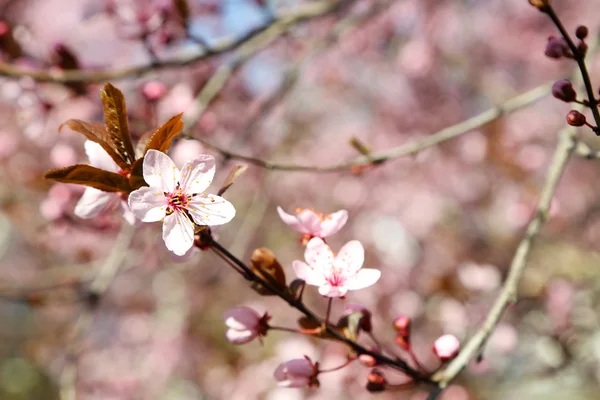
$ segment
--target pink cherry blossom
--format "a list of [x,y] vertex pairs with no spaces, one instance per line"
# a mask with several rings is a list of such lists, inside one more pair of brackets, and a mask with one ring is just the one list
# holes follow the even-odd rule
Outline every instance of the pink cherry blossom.
[[380,278],[381,272],[375,269],[361,269],[364,261],[364,249],[360,242],[355,240],[349,242],[343,246],[339,253],[335,256],[329,246],[320,238],[313,238],[308,242],[305,252],[306,263],[298,260],[293,262],[293,267],[298,277],[310,285],[319,286],[319,293],[324,296],[331,297],[341,297],[346,295],[347,291],[361,289],[372,285]]
[[[119,193],[109,192],[105,192],[88,186],[75,207],[74,212],[78,217],[86,219],[94,217],[106,211],[119,208],[125,220],[132,225],[135,223],[135,217]],[[88,140],[83,144],[91,166],[93,166],[111,172],[120,173],[119,167],[102,148],[99,144]]]
[[434,342],[433,349],[434,353],[443,361],[447,361],[455,357],[458,353],[460,349],[460,342],[455,336],[450,334],[447,334],[440,337]]
[[318,386],[318,382],[316,379],[318,372],[318,366],[311,361],[308,357],[300,359],[293,359],[279,365],[274,372],[274,376],[281,387],[296,388]]
[[277,210],[282,220],[293,229],[306,235],[303,239],[305,245],[312,237],[324,238],[334,234],[340,230],[345,224],[348,218],[348,214],[346,210],[340,210],[332,214],[325,214],[308,209],[295,209],[295,215],[286,213],[280,206]]
[[229,329],[226,333],[227,340],[233,344],[239,345],[247,343],[258,337],[265,336],[268,329],[267,321],[270,317],[267,313],[261,317],[255,310],[247,307],[236,307],[225,312],[223,316],[226,325]]
[[148,150],[143,162],[143,177],[150,187],[143,187],[129,194],[129,206],[136,217],[144,222],[163,221],[163,239],[168,249],[178,255],[183,255],[194,245],[194,224],[210,226],[224,224],[230,221],[235,215],[235,209],[231,203],[219,196],[208,194],[204,191],[211,183],[215,172],[215,159],[209,155],[200,155],[185,164],[180,171],[171,159],[164,153],[154,150]]

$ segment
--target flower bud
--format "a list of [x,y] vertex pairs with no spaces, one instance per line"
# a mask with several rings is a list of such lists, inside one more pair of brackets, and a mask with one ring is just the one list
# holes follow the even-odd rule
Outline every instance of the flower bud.
[[364,366],[369,367],[373,367],[377,365],[378,361],[372,356],[368,354],[360,354],[358,357],[359,362]]
[[270,318],[267,312],[261,317],[257,312],[250,308],[246,307],[238,307],[229,310],[223,314],[226,326],[230,329],[226,332],[226,339],[233,344],[239,345],[247,343],[260,336],[265,336],[268,330],[268,326],[267,322]]
[[587,27],[582,25],[576,28],[576,30],[575,34],[578,39],[583,40],[587,37],[589,32]]
[[569,125],[578,127],[586,124],[586,118],[583,114],[578,111],[574,110],[573,110],[568,113],[566,118],[567,122]]
[[410,350],[410,340],[408,336],[404,336],[400,334],[396,336],[395,341],[402,349],[407,351]]
[[550,5],[550,0],[529,0],[529,3],[533,6],[539,9],[539,10],[543,10],[544,9]]
[[279,365],[274,372],[275,379],[279,382],[279,386],[283,387],[296,388],[318,386],[319,384],[317,379],[318,371],[318,365],[313,363],[308,357],[300,359],[293,359]]
[[366,388],[369,392],[379,392],[384,391],[387,381],[384,375],[379,369],[374,369],[369,373]]
[[399,336],[407,337],[407,339],[410,335],[411,324],[411,320],[409,317],[405,316],[400,316],[395,319],[393,325],[394,329],[398,332]]
[[167,89],[165,84],[159,81],[150,81],[145,83],[142,89],[142,94],[147,101],[151,102],[155,102],[161,99],[167,93]]
[[575,100],[577,95],[575,90],[572,84],[569,80],[563,79],[565,80],[560,80],[555,82],[552,87],[552,95],[556,98],[565,102],[571,102]]
[[545,52],[545,55],[550,58],[558,59],[562,57],[571,57],[571,53],[568,45],[566,40],[562,37],[558,37],[550,36],[547,41]]
[[455,336],[450,334],[447,334],[440,337],[434,342],[433,349],[434,353],[439,357],[441,361],[446,361],[450,360],[456,356],[459,352],[460,348],[460,342]]

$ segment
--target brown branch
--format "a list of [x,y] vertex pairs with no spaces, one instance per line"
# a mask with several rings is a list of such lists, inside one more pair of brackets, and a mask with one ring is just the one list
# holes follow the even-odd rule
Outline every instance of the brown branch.
[[349,170],[355,166],[383,162],[418,152],[478,128],[499,118],[503,115],[531,105],[549,93],[551,89],[551,83],[547,83],[513,98],[500,105],[455,125],[445,128],[422,139],[384,151],[372,153],[368,156],[361,156],[349,161],[327,166],[315,166],[277,163],[232,152],[200,138],[195,138],[206,146],[220,153],[223,157],[240,160],[270,170],[296,171],[303,172],[335,172]]
[[71,70],[53,71],[25,68],[6,63],[0,62],[0,76],[16,78],[28,77],[38,81],[59,83],[82,82],[95,82],[110,81],[139,76],[162,69],[186,66],[206,59],[238,49],[266,31],[280,30],[282,35],[293,27],[303,22],[326,15],[337,10],[341,6],[348,3],[348,0],[342,0],[328,1],[324,0],[304,4],[284,14],[276,16],[267,23],[238,38],[223,38],[209,49],[203,48],[196,54],[190,56],[165,60],[148,64],[117,69],[79,70]]
[[[527,263],[529,254],[535,238],[549,217],[549,211],[558,183],[566,168],[571,155],[575,152],[577,144],[576,131],[575,127],[567,126],[560,132],[558,141],[538,203],[536,213],[529,223],[525,233],[518,246],[512,260],[507,277],[500,292],[481,326],[477,331],[462,348],[458,356],[447,365],[432,376],[432,380],[437,382],[439,389],[444,389],[462,370],[472,360],[482,354],[485,344],[499,322],[507,307],[517,301],[517,290],[520,279]],[[441,390],[430,394],[427,400],[435,400]],[[577,81],[577,86],[583,86],[582,78]],[[590,44],[590,49],[596,48],[597,42]],[[583,111],[584,105],[578,105],[576,109]]]

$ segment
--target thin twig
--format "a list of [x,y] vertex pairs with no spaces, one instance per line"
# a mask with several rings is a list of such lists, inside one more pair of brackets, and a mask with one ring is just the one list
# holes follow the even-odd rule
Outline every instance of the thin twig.
[[547,83],[511,99],[496,107],[490,109],[471,118],[452,126],[445,128],[422,139],[384,151],[371,153],[367,156],[361,156],[349,161],[327,166],[319,166],[277,163],[232,152],[200,138],[195,138],[206,146],[216,151],[226,158],[240,160],[270,170],[294,171],[303,172],[335,172],[349,170],[355,166],[383,162],[416,153],[445,141],[456,137],[480,127],[497,119],[503,115],[531,105],[545,96],[551,91],[552,83]]
[[229,52],[239,48],[264,32],[270,30],[279,30],[286,32],[295,26],[303,22],[326,15],[346,3],[348,0],[324,1],[305,3],[290,11],[275,17],[259,27],[238,38],[225,38],[220,40],[209,49],[203,47],[199,53],[185,57],[163,60],[157,63],[151,62],[144,65],[117,69],[79,70],[71,70],[53,71],[25,68],[6,63],[0,62],[0,75],[15,78],[28,77],[38,81],[61,83],[80,82],[93,82],[112,81],[130,77],[138,77],[162,69],[187,66],[208,58]]

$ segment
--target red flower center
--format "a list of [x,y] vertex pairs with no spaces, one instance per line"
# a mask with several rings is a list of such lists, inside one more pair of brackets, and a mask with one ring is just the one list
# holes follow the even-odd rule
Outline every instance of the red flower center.
[[168,203],[167,207],[166,214],[169,215],[176,211],[181,211],[185,210],[188,206],[190,198],[191,197],[184,193],[181,189],[177,188],[174,192],[165,194],[168,200]]

